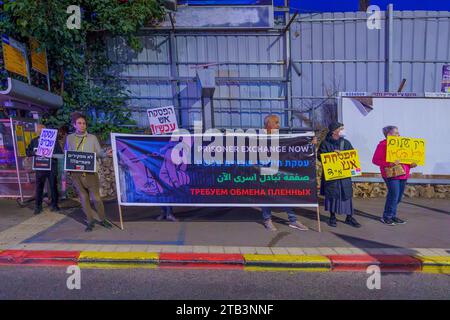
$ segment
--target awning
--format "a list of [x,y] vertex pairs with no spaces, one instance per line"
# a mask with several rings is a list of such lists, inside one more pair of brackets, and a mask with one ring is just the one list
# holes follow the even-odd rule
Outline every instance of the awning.
[[0,92],[0,105],[6,108],[10,108],[19,109],[42,112],[43,111],[47,111],[51,109],[57,109],[63,105],[63,101],[62,97],[45,90],[36,87],[15,79],[7,78],[8,86],[6,90]]

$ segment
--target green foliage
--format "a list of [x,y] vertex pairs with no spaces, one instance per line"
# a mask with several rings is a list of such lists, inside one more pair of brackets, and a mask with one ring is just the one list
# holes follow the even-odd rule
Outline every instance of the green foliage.
[[[107,37],[118,36],[123,37],[134,51],[142,51],[142,45],[136,35],[141,27],[154,24],[164,16],[164,10],[156,0],[18,0],[12,1],[4,0],[3,16],[0,20],[0,32],[27,43],[31,37],[36,38],[47,51],[51,80],[51,89],[54,93],[63,95],[64,106],[55,113],[45,116],[47,124],[58,127],[64,124],[70,124],[70,114],[74,111],[82,111],[89,117],[90,132],[99,134],[106,141],[110,131],[122,132],[130,130],[126,126],[132,124],[129,112],[124,108],[128,93],[121,82],[116,79],[110,70],[111,62],[107,55],[105,42]],[[79,5],[82,9],[81,29],[67,29],[66,22],[71,14],[66,12],[69,5]],[[20,80],[27,81],[19,76],[13,75]]]

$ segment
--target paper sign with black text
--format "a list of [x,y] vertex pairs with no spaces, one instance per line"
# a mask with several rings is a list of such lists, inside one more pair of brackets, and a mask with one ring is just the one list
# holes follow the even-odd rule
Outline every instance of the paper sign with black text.
[[166,134],[171,133],[178,130],[178,126],[175,111],[173,106],[168,106],[166,107],[156,108],[147,110],[151,131],[153,135]]

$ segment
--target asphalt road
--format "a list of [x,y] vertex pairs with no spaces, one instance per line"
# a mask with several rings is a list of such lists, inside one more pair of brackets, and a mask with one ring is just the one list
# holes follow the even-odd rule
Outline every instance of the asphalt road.
[[381,290],[369,290],[366,285],[369,275],[365,273],[333,272],[323,273],[301,272],[254,272],[237,270],[154,269],[81,269],[81,290],[69,290],[66,283],[69,276],[66,272],[66,267],[20,267],[0,266],[0,300],[17,299],[128,299],[136,300],[143,299],[175,299],[203,299],[208,300],[227,299],[265,299],[269,300],[288,299],[443,299],[450,300],[450,275],[418,274],[381,274]]

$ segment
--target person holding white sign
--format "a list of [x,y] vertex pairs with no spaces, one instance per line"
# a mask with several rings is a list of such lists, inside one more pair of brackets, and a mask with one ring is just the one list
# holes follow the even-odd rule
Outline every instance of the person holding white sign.
[[[90,205],[90,199],[92,199],[97,213],[101,221],[99,224],[108,229],[112,228],[111,223],[106,220],[104,206],[100,196],[99,188],[100,186],[99,177],[97,172],[81,172],[76,171],[72,172],[69,172],[80,199],[83,210],[87,218],[87,226],[85,230],[87,232],[92,231],[95,225],[95,221],[94,216],[95,212]],[[96,136],[91,134],[87,133],[87,124],[86,117],[80,113],[76,112],[72,114],[72,124],[75,128],[76,132],[67,136],[65,147],[65,151],[72,151],[96,153],[96,156],[103,158],[107,156],[112,157],[112,151],[110,148],[106,153],[102,150]]]
[[[53,156],[50,163],[50,169],[41,170],[35,169],[36,173],[35,198],[35,207],[34,214],[40,214],[42,211],[43,193],[46,180],[48,180],[50,189],[51,199],[51,211],[59,211],[58,202],[59,199],[58,194],[57,182],[58,170],[58,163],[57,159]],[[37,124],[36,131],[38,136],[32,139],[26,150],[26,155],[29,157],[36,157],[37,149],[39,145],[39,141],[42,130],[45,129],[45,126],[41,124]],[[52,151],[53,155],[59,154],[63,154],[62,149],[59,144],[55,144],[53,152]]]

